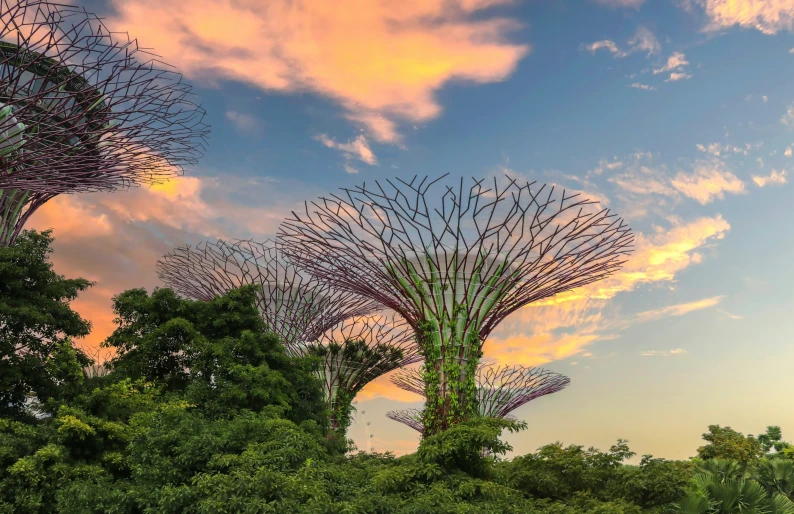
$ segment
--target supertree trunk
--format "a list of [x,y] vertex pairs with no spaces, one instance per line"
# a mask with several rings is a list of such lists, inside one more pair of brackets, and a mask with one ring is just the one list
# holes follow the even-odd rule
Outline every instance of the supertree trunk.
[[14,241],[21,231],[25,223],[34,212],[51,198],[56,195],[40,193],[17,189],[10,188],[4,190],[0,188],[0,247],[9,245]]

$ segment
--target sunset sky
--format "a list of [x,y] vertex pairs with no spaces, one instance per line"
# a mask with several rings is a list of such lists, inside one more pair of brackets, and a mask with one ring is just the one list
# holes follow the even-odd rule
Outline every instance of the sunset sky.
[[[794,161],[794,0],[334,0],[92,0],[81,3],[176,67],[193,84],[213,128],[205,157],[182,177],[164,185],[118,193],[56,197],[30,220],[27,228],[54,228],[56,272],[97,281],[73,306],[94,324],[93,334],[79,344],[93,349],[113,330],[111,297],[131,287],[158,287],[155,261],[174,247],[203,240],[272,237],[283,217],[306,201],[338,189],[389,178],[449,174],[451,178],[518,176],[583,192],[626,219],[636,233],[634,254],[622,271],[608,280],[608,295],[591,288],[522,309],[501,324],[484,347],[486,361],[543,366],[571,377],[569,389],[528,403],[513,414],[529,423],[529,430],[506,437],[519,455],[555,441],[607,448],[623,437],[637,453],[669,458],[692,457],[710,423],[757,435],[768,425],[780,425],[785,439],[794,440],[794,412],[788,406],[794,386],[794,296],[794,215],[789,181]],[[420,397],[394,389],[384,377],[364,389],[351,435],[361,449],[371,449],[404,453],[417,447],[418,433],[383,416],[388,410],[421,406]]]

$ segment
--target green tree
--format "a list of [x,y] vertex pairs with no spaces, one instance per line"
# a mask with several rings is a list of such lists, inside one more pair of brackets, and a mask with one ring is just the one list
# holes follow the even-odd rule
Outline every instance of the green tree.
[[[789,442],[782,441],[782,432],[779,426],[768,426],[765,433],[758,436],[758,440],[765,455],[775,457],[783,457],[791,453],[792,446]],[[790,450],[787,454],[786,450]]]
[[144,289],[133,289],[114,297],[114,310],[118,327],[103,345],[116,349],[117,355],[111,362],[113,375],[162,383],[170,392],[182,394],[187,401],[196,405],[207,415],[217,417],[230,416],[241,410],[259,411],[268,406],[280,407],[286,418],[299,424],[307,421],[326,431],[327,417],[319,381],[311,374],[318,362],[310,358],[290,358],[275,335],[268,331],[255,306],[256,292],[254,285],[235,290],[206,302],[181,299],[170,289],[156,289],[150,296]]
[[746,471],[743,464],[733,459],[713,459],[702,462],[698,465],[687,493],[680,505],[680,513],[685,514],[740,514],[744,513],[761,514],[794,514],[794,503],[784,495],[775,491],[769,491]]
[[751,435],[746,436],[728,427],[721,427],[717,425],[709,425],[709,432],[704,433],[702,437],[708,444],[697,448],[697,454],[700,459],[733,459],[737,461],[744,467],[755,463],[764,451],[758,440]]
[[33,395],[43,402],[58,394],[62,385],[75,377],[74,370],[89,363],[83,352],[73,349],[70,338],[83,337],[89,333],[91,324],[70,308],[70,301],[93,284],[85,279],[67,279],[53,271],[49,256],[53,239],[50,232],[24,231],[12,246],[0,247],[0,417],[25,417],[25,401]]

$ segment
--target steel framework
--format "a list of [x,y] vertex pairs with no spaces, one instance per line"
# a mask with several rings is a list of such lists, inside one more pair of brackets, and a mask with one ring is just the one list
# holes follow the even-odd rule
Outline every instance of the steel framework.
[[[477,387],[477,405],[479,415],[488,417],[505,418],[511,412],[528,402],[540,397],[560,391],[570,384],[570,379],[563,375],[537,367],[499,365],[493,364],[480,364],[477,369],[476,377]],[[421,368],[407,368],[394,373],[390,378],[391,382],[399,388],[425,397],[425,385]]]
[[182,82],[182,77],[139,48],[136,41],[110,32],[98,17],[78,7],[39,0],[0,0],[0,245],[11,244],[34,211],[58,194],[94,191],[112,191],[123,187],[159,182],[182,172],[186,165],[194,164],[201,155],[209,128],[203,122],[204,110],[194,102],[190,87]]
[[316,356],[322,361],[316,374],[323,384],[324,397],[328,404],[332,431],[344,435],[351,421],[351,408],[353,399],[369,382],[400,367],[421,361],[414,334],[405,321],[397,316],[373,315],[345,320],[331,330],[324,333],[316,342],[297,345],[292,350],[294,354]]
[[348,318],[368,315],[383,308],[376,303],[348,291],[333,289],[328,285],[301,273],[282,258],[279,247],[274,241],[256,242],[248,240],[236,240],[230,243],[220,240],[216,242],[202,242],[194,247],[186,246],[178,248],[158,261],[156,267],[160,280],[179,293],[191,299],[207,301],[242,286],[254,284],[258,287],[257,304],[259,312],[271,331],[278,334],[288,351],[295,354],[302,343],[313,343],[337,325]]
[[324,387],[324,396],[329,406],[331,427],[335,432],[344,434],[350,421],[351,402],[357,393],[370,381],[403,365],[421,360],[413,331],[401,317],[376,313],[383,308],[378,304],[348,291],[338,290],[303,274],[282,259],[278,245],[272,239],[262,243],[244,240],[229,243],[222,241],[178,248],[157,263],[158,275],[165,284],[188,298],[207,301],[241,286],[254,284],[258,287],[257,306],[262,317],[270,329],[280,337],[288,353],[293,356],[312,355],[319,358],[321,364],[316,373]]
[[419,179],[390,181],[367,188],[367,184],[305,204],[304,213],[294,213],[280,226],[279,235],[289,260],[319,279],[337,288],[373,299],[403,316],[417,333],[425,361],[428,395],[423,421],[426,434],[433,434],[473,414],[476,391],[474,376],[486,338],[503,319],[525,305],[606,278],[626,261],[621,259],[631,251],[633,237],[629,228],[606,209],[599,209],[576,194],[555,193],[555,188],[507,177],[493,180],[493,188],[474,178],[468,189],[461,178],[459,185],[443,185],[443,176],[437,180]]
[[[386,417],[392,420],[397,421],[415,430],[421,434],[424,432],[424,425],[422,421],[422,409],[414,408],[410,408],[408,409],[394,410],[386,412]],[[505,419],[515,420],[513,416],[508,415],[501,418]]]

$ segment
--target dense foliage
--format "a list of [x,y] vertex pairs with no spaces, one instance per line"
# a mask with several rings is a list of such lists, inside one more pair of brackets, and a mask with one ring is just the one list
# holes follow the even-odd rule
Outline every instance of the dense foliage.
[[318,381],[312,375],[317,360],[289,358],[256,313],[253,289],[243,288],[207,303],[181,300],[170,289],[125,291],[114,299],[117,328],[104,344],[117,352],[106,374],[85,373],[87,357],[69,339],[86,333],[88,327],[67,304],[88,282],[55,276],[48,262],[49,234],[27,233],[11,248],[0,249],[0,275],[12,284],[0,289],[0,344],[26,344],[19,357],[14,346],[3,346],[0,433],[0,513],[411,513],[688,514],[747,513],[794,514],[794,453],[777,426],[754,438],[714,424],[703,437],[706,443],[690,461],[672,461],[645,455],[637,466],[624,464],[634,454],[622,439],[605,452],[557,443],[508,461],[501,458],[511,448],[500,439],[502,432],[526,429],[525,423],[477,417],[424,439],[415,453],[397,458],[390,454],[356,453],[332,435]]

